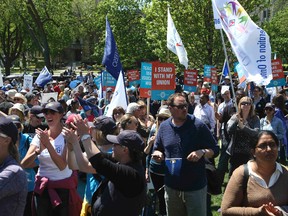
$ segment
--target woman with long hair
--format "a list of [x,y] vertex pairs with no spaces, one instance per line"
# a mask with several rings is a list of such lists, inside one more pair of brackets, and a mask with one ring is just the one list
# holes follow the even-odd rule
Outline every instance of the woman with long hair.
[[156,120],[155,124],[151,127],[150,135],[148,140],[147,145],[144,150],[144,153],[147,155],[146,160],[146,173],[145,171],[146,180],[149,181],[149,175],[151,179],[151,180],[159,201],[159,215],[166,215],[166,208],[164,196],[164,183],[165,169],[165,165],[164,161],[160,162],[160,163],[154,160],[151,156],[154,143],[156,135],[161,123],[166,120],[171,116],[171,114],[167,106],[161,106],[158,113],[156,116]]
[[244,97],[239,100],[238,109],[237,113],[233,115],[230,119],[227,124],[227,128],[228,134],[232,136],[227,152],[231,156],[230,161],[230,170],[229,174],[231,175],[235,169],[239,166],[248,162],[251,157],[250,145],[254,142],[259,131],[260,126],[260,122],[259,117],[255,115],[252,98],[248,97]]
[[43,110],[44,116],[49,127],[49,130],[36,129],[36,134],[31,143],[28,151],[25,157],[22,161],[23,166],[28,166],[33,162],[37,156],[39,160],[39,167],[35,183],[34,195],[36,196],[36,211],[38,216],[52,216],[56,215],[60,216],[73,215],[79,215],[81,208],[81,200],[77,192],[78,177],[76,173],[69,169],[67,159],[67,146],[64,137],[61,132],[63,128],[62,121],[64,113],[63,108],[59,102],[51,102],[46,104]]
[[2,116],[0,118],[0,195],[0,203],[1,215],[23,215],[24,212],[27,193],[27,181],[26,174],[20,166],[19,163],[19,153],[16,144],[18,133],[17,129],[12,120],[6,117]]

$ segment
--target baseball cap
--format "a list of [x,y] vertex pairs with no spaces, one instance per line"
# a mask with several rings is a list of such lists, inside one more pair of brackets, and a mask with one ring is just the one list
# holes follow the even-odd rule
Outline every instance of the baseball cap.
[[266,103],[265,108],[270,108],[275,109],[275,105],[271,103]]
[[11,139],[14,145],[16,143],[18,136],[18,132],[17,128],[13,122],[12,120],[7,117],[0,117],[0,133],[2,133],[6,135],[11,138]]
[[99,130],[100,130],[105,134],[111,133],[113,131],[117,128],[117,126],[115,122],[114,122],[112,118],[105,116],[100,116],[96,118],[94,122],[94,127]]
[[25,96],[27,100],[27,101],[31,101],[35,96],[35,94],[33,93],[27,93]]
[[44,115],[42,111],[43,109],[43,107],[38,105],[34,105],[30,110],[30,113],[34,115],[35,115],[40,118],[43,117],[44,117]]
[[114,135],[107,135],[106,137],[109,142],[122,145],[128,147],[129,150],[140,152],[143,152],[144,148],[144,142],[140,135],[135,131],[133,130],[123,130],[123,131],[119,133],[120,134],[116,136]]
[[52,110],[59,113],[64,113],[64,110],[62,106],[59,102],[50,102],[46,104],[42,111],[44,113],[48,111],[48,110]]

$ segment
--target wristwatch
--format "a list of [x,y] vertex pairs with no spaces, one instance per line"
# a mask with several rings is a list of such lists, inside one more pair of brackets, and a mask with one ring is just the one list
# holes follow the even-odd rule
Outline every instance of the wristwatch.
[[202,157],[204,157],[206,153],[206,149],[201,149],[202,153],[203,153]]
[[90,134],[85,134],[83,135],[82,135],[80,140],[83,142],[85,140],[91,138]]

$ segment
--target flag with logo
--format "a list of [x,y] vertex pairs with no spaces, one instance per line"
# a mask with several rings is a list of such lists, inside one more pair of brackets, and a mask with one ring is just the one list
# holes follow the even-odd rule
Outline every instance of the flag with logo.
[[126,110],[128,102],[127,103],[126,87],[125,89],[124,78],[124,73],[121,71],[118,78],[114,93],[113,94],[110,104],[108,106],[108,110],[105,116],[112,117],[113,109],[118,106],[120,106],[125,110]]
[[37,78],[35,82],[35,84],[38,84],[36,85],[42,88],[49,82],[52,80],[53,80],[52,75],[49,71],[46,66],[45,66],[40,73]]
[[187,70],[188,67],[188,62],[187,53],[180,37],[175,27],[174,23],[170,14],[169,8],[168,7],[168,12],[167,31],[167,48],[171,51],[178,56],[180,64],[184,65]]
[[215,7],[220,17],[221,24],[229,40],[233,50],[242,68],[245,72],[245,74],[247,81],[254,81],[258,85],[265,85],[269,84],[272,78],[271,61],[271,51],[270,40],[268,34],[262,29],[255,24],[251,19],[247,13],[237,0],[212,0]]
[[106,66],[107,71],[117,80],[120,72],[122,70],[122,66],[116,43],[114,37],[113,33],[110,26],[107,16],[106,17],[106,37],[105,42],[104,55],[102,60],[102,64]]

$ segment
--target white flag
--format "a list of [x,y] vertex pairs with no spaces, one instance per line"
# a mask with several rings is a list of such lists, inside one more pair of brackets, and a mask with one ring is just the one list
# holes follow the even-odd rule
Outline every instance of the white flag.
[[268,85],[272,79],[271,60],[271,51],[270,42],[268,34],[254,23],[244,9],[237,0],[212,0],[213,3],[221,19],[221,24],[229,40],[233,50],[242,68],[244,69],[247,81],[254,81],[258,85]]
[[113,94],[110,104],[108,106],[108,110],[105,116],[112,117],[113,109],[118,106],[121,106],[125,111],[127,107],[127,102],[126,89],[124,83],[124,73],[121,71],[120,71],[114,93]]
[[180,37],[176,29],[168,8],[168,12],[167,31],[167,48],[178,56],[180,64],[184,65],[187,70],[188,66],[188,62],[187,53]]

